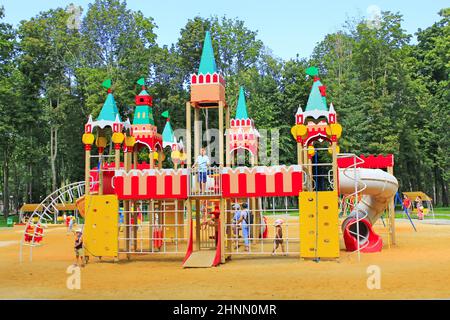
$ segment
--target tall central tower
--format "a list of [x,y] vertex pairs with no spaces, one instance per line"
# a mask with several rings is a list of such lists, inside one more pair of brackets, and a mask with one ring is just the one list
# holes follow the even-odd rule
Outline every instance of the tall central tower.
[[229,118],[229,110],[225,101],[225,80],[217,69],[214,54],[210,32],[206,32],[202,50],[201,60],[198,73],[192,74],[190,79],[191,91],[191,96],[190,101],[186,103],[186,138],[187,164],[189,167],[192,163],[191,146],[191,110],[194,109],[194,159],[199,153],[202,139],[200,127],[200,109],[204,109],[209,108],[218,110],[219,149],[218,151],[219,165],[224,166],[224,111],[226,111],[226,123],[228,128]]

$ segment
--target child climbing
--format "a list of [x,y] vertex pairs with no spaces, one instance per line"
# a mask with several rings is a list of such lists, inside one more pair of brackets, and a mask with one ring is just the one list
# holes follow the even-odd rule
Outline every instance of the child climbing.
[[75,248],[76,260],[76,264],[79,265],[79,259],[81,262],[81,267],[84,267],[85,263],[84,256],[84,251],[83,244],[82,231],[81,229],[77,229],[76,232],[74,250]]
[[272,253],[272,255],[275,255],[277,250],[280,245],[282,250],[283,255],[287,255],[285,253],[283,241],[283,234],[282,227],[281,225],[285,222],[281,219],[277,219],[275,222],[275,232],[274,247]]

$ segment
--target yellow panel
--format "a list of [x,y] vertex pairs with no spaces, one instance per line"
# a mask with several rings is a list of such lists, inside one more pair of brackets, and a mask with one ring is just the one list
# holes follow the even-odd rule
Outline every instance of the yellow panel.
[[338,216],[339,212],[337,191],[327,191],[325,192],[319,192],[318,207],[319,212],[318,231],[318,256],[324,258],[335,258],[339,257],[339,223]]
[[118,257],[118,200],[116,195],[87,195],[85,199],[85,223],[83,231],[83,239],[85,250],[85,254],[89,255],[105,257]]
[[301,192],[299,196],[300,224],[300,256],[303,258],[335,258],[339,257],[339,237],[338,206],[338,199],[336,191],[325,191],[321,192]]
[[300,215],[300,256],[306,258],[314,258],[316,255],[315,251],[316,243],[316,192],[301,192],[299,196],[299,200],[300,206],[299,205]]

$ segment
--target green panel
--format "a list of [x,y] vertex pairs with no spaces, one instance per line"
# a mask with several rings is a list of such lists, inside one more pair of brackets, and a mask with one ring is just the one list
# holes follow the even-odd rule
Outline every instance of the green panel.
[[138,124],[139,126],[139,124],[143,125],[148,124],[154,125],[154,119],[152,109],[151,107],[144,105],[142,106],[137,106],[134,113],[133,121],[133,125]]

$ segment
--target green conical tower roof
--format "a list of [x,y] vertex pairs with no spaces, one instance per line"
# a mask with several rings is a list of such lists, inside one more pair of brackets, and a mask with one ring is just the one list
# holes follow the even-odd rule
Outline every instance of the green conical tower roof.
[[[317,76],[318,74],[316,70],[315,69],[316,73],[314,76],[314,82],[310,93],[309,96],[305,110],[306,111],[319,110],[328,111],[326,99],[326,97],[321,95],[320,87],[324,87]],[[309,74],[308,71],[307,74]]]
[[248,117],[246,101],[243,87],[240,87],[240,90],[238,102],[236,112],[236,119],[247,119],[250,117]]
[[149,96],[148,92],[144,89],[139,93],[139,96]]
[[109,92],[105,101],[98,117],[97,116],[97,121],[100,120],[114,121],[116,120],[116,116],[119,116],[119,121],[121,121],[117,106],[113,95],[111,92]]
[[145,125],[149,124],[154,125],[154,121],[153,112],[151,107],[146,105],[140,105],[136,107],[133,119],[133,125]]
[[172,143],[176,143],[176,138],[175,140],[174,132],[171,126],[170,121],[166,121],[166,123],[164,129],[162,133],[162,138],[164,146],[174,144]]
[[205,74],[209,73],[212,74],[217,71],[216,63],[215,61],[214,54],[211,37],[209,31],[207,31],[205,37],[203,45],[202,53],[200,63],[198,74]]

